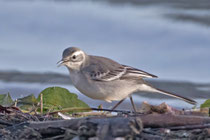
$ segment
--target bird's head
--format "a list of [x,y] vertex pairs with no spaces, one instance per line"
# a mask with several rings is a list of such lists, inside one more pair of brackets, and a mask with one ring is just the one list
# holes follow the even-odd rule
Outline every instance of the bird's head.
[[58,66],[64,65],[65,66],[71,70],[80,70],[81,66],[83,65],[85,61],[87,56],[83,51],[78,48],[74,47],[71,47],[67,48],[63,51],[62,60],[61,59],[58,63]]

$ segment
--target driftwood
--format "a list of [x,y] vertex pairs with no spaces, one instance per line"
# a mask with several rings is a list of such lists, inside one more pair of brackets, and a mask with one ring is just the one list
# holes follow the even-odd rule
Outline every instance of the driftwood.
[[130,116],[124,117],[120,116],[112,117],[90,117],[78,119],[66,120],[49,121],[41,122],[29,122],[29,125],[30,127],[40,129],[48,127],[60,127],[69,128],[73,129],[73,130],[79,126],[81,122],[85,122],[94,123],[98,125],[103,125],[109,123],[114,125],[115,124],[121,124],[122,121],[125,125],[126,124],[125,122],[140,120],[144,126],[144,128],[163,128],[181,126],[195,125],[199,125],[210,124],[210,119],[209,117],[189,116],[182,115],[162,114],[149,114],[147,115]]
[[209,117],[191,116],[182,115],[164,114],[151,114],[147,115],[143,115],[139,117],[141,118],[143,123],[144,123],[144,127],[158,128],[162,127],[166,128],[167,127],[178,126],[193,125],[206,124],[210,123],[210,119]]
[[[206,128],[210,128],[210,118],[206,117],[190,116],[181,115],[165,114],[147,114],[149,115],[126,116],[104,117],[91,117],[68,120],[45,121],[41,122],[28,122],[13,126],[6,129],[8,131],[13,132],[17,129],[22,130],[23,133],[27,127],[27,134],[29,130],[32,135],[37,134],[38,138],[46,138],[57,139],[72,138],[77,136],[86,138],[95,137],[102,139],[109,139],[119,137],[132,137],[132,138],[137,136],[143,138],[141,137],[152,138],[150,139],[157,138],[161,138],[163,134],[156,132],[154,132],[163,129],[176,130],[189,129]],[[146,129],[150,129],[147,132]],[[209,136],[206,133],[205,136]]]
[[210,123],[206,124],[202,124],[198,125],[200,124],[194,125],[188,125],[182,126],[170,127],[167,129],[174,130],[188,130],[199,129],[210,128]]

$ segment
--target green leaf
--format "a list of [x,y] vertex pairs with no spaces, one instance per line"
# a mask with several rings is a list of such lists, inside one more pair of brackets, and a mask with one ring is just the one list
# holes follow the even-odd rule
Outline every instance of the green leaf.
[[5,107],[11,106],[13,103],[13,101],[9,93],[5,94],[0,94],[0,105],[1,105]]
[[22,109],[27,111],[31,111],[32,108],[37,105],[38,101],[37,100],[33,94],[30,95],[22,98],[20,98],[18,99],[17,106]]
[[70,93],[67,89],[59,87],[51,87],[47,88],[40,93],[38,97],[38,101],[40,101],[40,97],[42,93],[43,97],[43,109],[44,113],[48,112],[49,111],[55,111],[67,108],[74,107],[89,108],[89,106],[85,103],[83,101],[79,100],[77,95],[73,93]]
[[210,99],[206,100],[203,104],[201,104],[200,108],[210,107]]

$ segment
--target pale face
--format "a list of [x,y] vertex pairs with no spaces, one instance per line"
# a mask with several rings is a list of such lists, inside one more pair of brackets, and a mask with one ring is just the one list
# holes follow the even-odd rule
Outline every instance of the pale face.
[[63,65],[65,66],[71,70],[78,70],[82,67],[81,66],[85,60],[85,53],[81,50],[77,48],[73,47],[71,47],[66,49],[65,49],[63,53],[63,57],[62,59],[59,63],[61,64],[59,65]]

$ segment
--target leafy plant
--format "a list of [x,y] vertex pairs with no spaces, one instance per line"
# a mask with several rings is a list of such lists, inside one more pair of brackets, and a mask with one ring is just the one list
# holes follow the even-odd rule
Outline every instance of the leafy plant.
[[210,108],[210,99],[206,100],[203,104],[202,103],[200,107],[203,108],[207,107]]
[[33,107],[34,109],[35,105],[36,107],[38,102],[37,100],[33,94],[30,95],[19,99],[18,98],[17,105],[18,107],[22,109],[27,111],[31,111]]
[[7,107],[12,105],[14,103],[9,93],[5,94],[0,94],[0,105]]
[[43,109],[44,113],[46,113],[50,111],[55,111],[67,108],[75,107],[88,108],[90,107],[85,103],[83,101],[79,100],[77,95],[68,91],[67,89],[59,87],[50,87],[48,88],[47,88],[40,93],[38,97],[38,102],[40,102],[41,97],[41,93],[43,97]]

